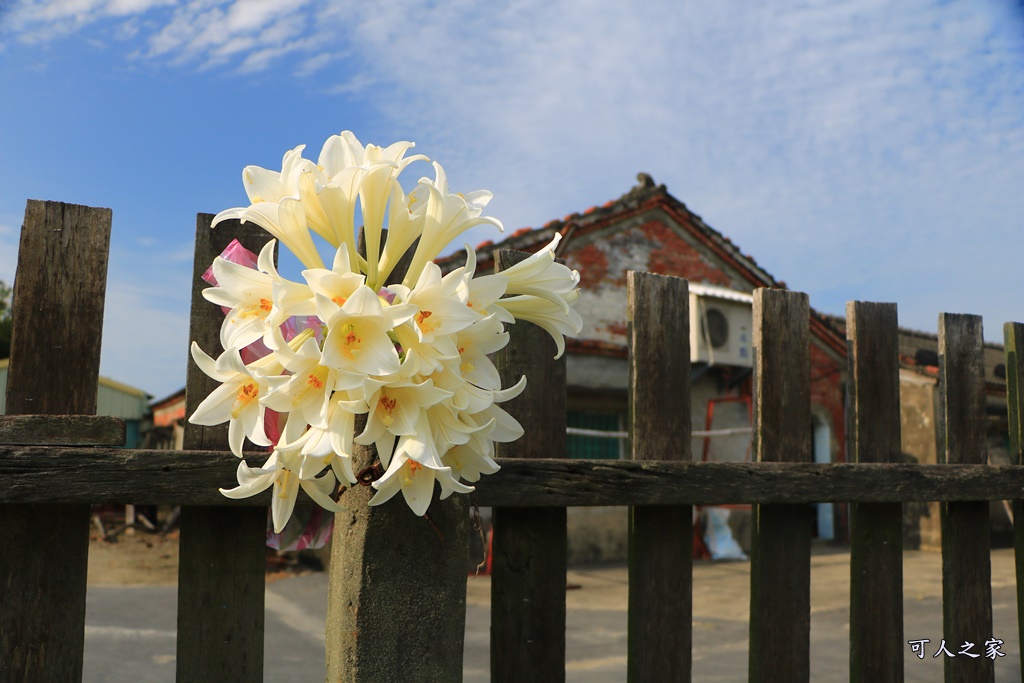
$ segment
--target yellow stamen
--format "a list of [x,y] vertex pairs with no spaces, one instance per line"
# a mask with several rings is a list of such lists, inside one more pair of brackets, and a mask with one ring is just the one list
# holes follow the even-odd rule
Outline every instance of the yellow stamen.
[[397,405],[397,399],[388,396],[382,393],[378,403],[379,407],[383,409],[383,414],[380,416],[382,421],[386,427],[391,425],[394,421],[393,413]]
[[288,498],[288,493],[287,495],[289,479],[295,475],[292,471],[282,468],[283,474],[279,476],[278,485],[275,489],[279,498]]
[[410,460],[406,463],[408,466],[404,478],[403,484],[407,486],[411,485],[413,482],[413,477],[419,469],[423,467],[420,463],[414,460]]
[[241,413],[248,405],[252,400],[258,397],[259,390],[255,383],[250,382],[241,387],[233,404],[231,414],[233,419],[237,419]]
[[360,350],[358,345],[361,344],[361,338],[355,332],[355,326],[351,323],[345,323],[340,330],[343,334],[342,340],[341,353],[349,360],[353,360],[356,351]]
[[418,325],[423,332],[428,333],[433,332],[437,325],[427,321],[432,315],[432,311],[427,310],[423,310],[416,315],[415,319]]

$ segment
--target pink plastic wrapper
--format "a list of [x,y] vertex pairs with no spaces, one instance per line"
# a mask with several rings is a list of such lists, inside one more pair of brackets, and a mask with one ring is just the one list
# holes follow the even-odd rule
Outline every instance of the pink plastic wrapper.
[[[253,269],[257,269],[258,258],[256,254],[242,246],[237,240],[232,240],[220,255],[220,257],[230,262],[246,266]],[[212,263],[202,276],[203,280],[214,286],[218,284],[213,272]]]
[[295,551],[307,549],[316,549],[324,546],[329,540],[333,532],[335,515],[315,506],[302,508],[296,507],[289,521],[281,533],[274,533],[268,510],[267,546],[282,551]]
[[[269,509],[268,516],[267,545],[280,551],[289,551],[320,548],[330,540],[334,525],[334,514],[326,514],[321,507],[297,508],[281,533],[274,533]],[[321,342],[323,333],[320,320],[314,316],[305,317],[293,316],[280,326],[284,337],[287,342],[307,328],[314,329],[317,340]],[[236,240],[232,241],[220,255],[225,260],[251,268],[257,269],[258,256],[244,247]],[[279,440],[284,421],[280,413],[265,408],[264,423],[266,436],[275,446]],[[259,339],[239,351],[244,364],[249,364],[271,353],[262,340]],[[202,279],[213,286],[218,286],[212,266],[203,274]],[[226,316],[231,309],[221,307]]]

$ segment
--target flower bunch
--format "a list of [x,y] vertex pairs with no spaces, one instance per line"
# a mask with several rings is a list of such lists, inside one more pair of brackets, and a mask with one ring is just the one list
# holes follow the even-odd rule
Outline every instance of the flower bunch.
[[[499,220],[481,214],[492,196],[489,192],[451,193],[442,167],[433,161],[434,178],[424,178],[407,194],[398,180],[402,170],[424,155],[406,156],[413,143],[399,142],[385,148],[362,144],[348,131],[327,140],[316,162],[302,157],[303,145],[285,154],[280,172],[249,166],[242,174],[250,205],[220,212],[213,225],[231,218],[254,222],[273,235],[252,268],[218,257],[211,267],[218,286],[204,290],[205,298],[227,310],[220,335],[224,353],[215,360],[192,343],[192,357],[204,372],[221,383],[189,418],[201,426],[229,422],[229,448],[240,458],[244,440],[274,449],[261,468],[239,463],[236,488],[220,491],[231,498],[248,497],[273,486],[272,518],[278,533],[291,515],[299,487],[327,510],[340,511],[333,494],[340,482],[356,483],[351,460],[354,444],[375,445],[383,470],[370,505],[382,504],[400,491],[415,514],[424,515],[438,482],[442,497],[474,490],[467,484],[496,471],[493,443],[513,441],[523,433],[519,423],[498,405],[522,392],[526,380],[504,389],[489,355],[508,344],[507,324],[526,319],[544,328],[556,342],[558,356],[564,352],[564,336],[579,334],[583,321],[573,309],[580,274],[554,261],[558,238],[526,260],[500,273],[476,277],[476,254],[467,246],[467,264],[445,275],[433,261],[452,240],[471,227],[487,223],[501,229]],[[284,278],[274,265],[273,252],[278,240],[304,264],[303,283]],[[265,420],[268,408],[285,417],[279,440],[272,445]],[[263,344],[270,353],[250,362],[243,361],[243,348]],[[323,262],[314,234],[334,250],[330,267]],[[412,258],[401,280],[391,275],[408,251]],[[365,255],[357,249],[357,224],[364,231]],[[365,427],[356,435],[356,416],[366,414]],[[296,320],[308,321],[305,329],[294,334]]]

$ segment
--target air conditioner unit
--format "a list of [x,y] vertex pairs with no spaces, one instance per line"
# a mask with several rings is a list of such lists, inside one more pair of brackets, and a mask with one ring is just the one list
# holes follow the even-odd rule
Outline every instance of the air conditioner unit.
[[689,287],[690,303],[690,361],[718,365],[751,367],[753,363],[752,338],[752,295],[715,286],[691,283]]

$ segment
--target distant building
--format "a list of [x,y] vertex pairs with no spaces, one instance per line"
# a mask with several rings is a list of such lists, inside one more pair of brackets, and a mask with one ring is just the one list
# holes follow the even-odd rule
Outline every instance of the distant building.
[[185,415],[185,386],[179,390],[166,397],[151,402],[150,407],[152,414],[152,427],[144,436],[144,444],[146,448],[173,450],[183,450],[183,442]]

